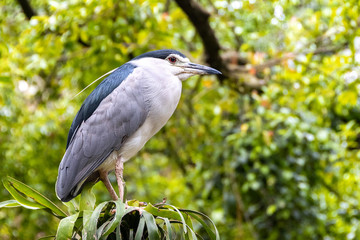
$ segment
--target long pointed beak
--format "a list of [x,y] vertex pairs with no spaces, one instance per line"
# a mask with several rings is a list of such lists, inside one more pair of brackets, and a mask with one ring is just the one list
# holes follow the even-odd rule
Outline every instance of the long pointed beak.
[[205,75],[214,74],[218,75],[222,74],[221,72],[213,68],[206,66],[198,64],[192,63],[187,63],[184,67],[186,73],[188,73],[194,75]]

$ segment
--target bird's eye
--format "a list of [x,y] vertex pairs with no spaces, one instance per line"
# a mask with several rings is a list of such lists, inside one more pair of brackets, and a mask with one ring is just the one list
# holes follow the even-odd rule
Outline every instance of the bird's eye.
[[168,60],[170,63],[175,63],[177,60],[177,58],[175,57],[169,57]]

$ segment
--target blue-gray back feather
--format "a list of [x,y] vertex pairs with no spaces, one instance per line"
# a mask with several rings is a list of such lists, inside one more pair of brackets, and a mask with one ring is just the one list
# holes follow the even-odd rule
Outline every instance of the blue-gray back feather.
[[67,144],[66,148],[68,148],[73,136],[76,132],[81,123],[87,120],[93,113],[99,105],[103,99],[107,97],[115,88],[119,86],[126,77],[131,74],[136,66],[130,63],[126,63],[119,67],[98,85],[90,95],[86,98],[76,116],[73,121],[68,134]]

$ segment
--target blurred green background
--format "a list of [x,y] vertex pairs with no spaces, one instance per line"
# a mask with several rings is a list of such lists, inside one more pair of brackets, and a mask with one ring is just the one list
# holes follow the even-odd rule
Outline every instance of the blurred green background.
[[[210,14],[209,22],[221,47],[220,54],[225,78],[220,80],[213,77],[194,77],[184,82],[182,99],[174,115],[167,124],[132,161],[126,163],[124,171],[128,194],[127,198],[156,203],[167,197],[168,202],[177,206],[204,212],[214,220],[223,239],[360,239],[359,213],[360,187],[360,107],[360,11],[358,1],[327,0],[321,1],[304,0],[276,1],[242,0],[198,0],[198,5]],[[175,1],[55,0],[1,0],[0,8],[0,177],[11,176],[33,187],[56,202],[54,187],[58,167],[65,150],[67,134],[72,121],[82,102],[95,86],[73,99],[74,95],[104,73],[147,51],[168,48],[180,50],[195,62],[206,64],[209,53],[204,50],[207,39],[202,39],[187,16]],[[0,209],[0,239],[35,239],[56,233],[58,220],[41,211],[33,211],[21,208]],[[96,184],[95,191],[99,202],[110,199],[103,184]],[[0,202],[11,198],[7,191],[0,186]],[[29,2],[32,11],[24,11],[19,3]]]

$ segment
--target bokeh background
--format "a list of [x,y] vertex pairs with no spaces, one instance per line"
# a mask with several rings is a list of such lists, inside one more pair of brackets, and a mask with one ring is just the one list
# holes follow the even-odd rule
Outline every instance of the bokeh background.
[[[138,55],[151,50],[169,48],[180,50],[193,61],[215,67],[224,73],[224,78],[206,77],[194,77],[184,82],[182,99],[174,115],[166,125],[125,168],[128,198],[155,203],[167,197],[169,203],[185,208],[204,212],[214,220],[223,239],[360,239],[359,213],[360,187],[360,95],[360,11],[358,1],[326,0],[275,0],[271,1],[249,0],[118,1],[114,0],[1,0],[0,5],[0,177],[11,176],[31,186],[58,203],[54,189],[58,165],[65,150],[67,133],[72,121],[82,102],[95,86],[73,99],[74,95],[98,77]],[[35,239],[56,233],[58,220],[44,212],[18,208],[0,209],[0,239]],[[99,202],[109,199],[109,195],[100,183],[94,189]],[[0,202],[11,198],[6,189],[0,186]]]

